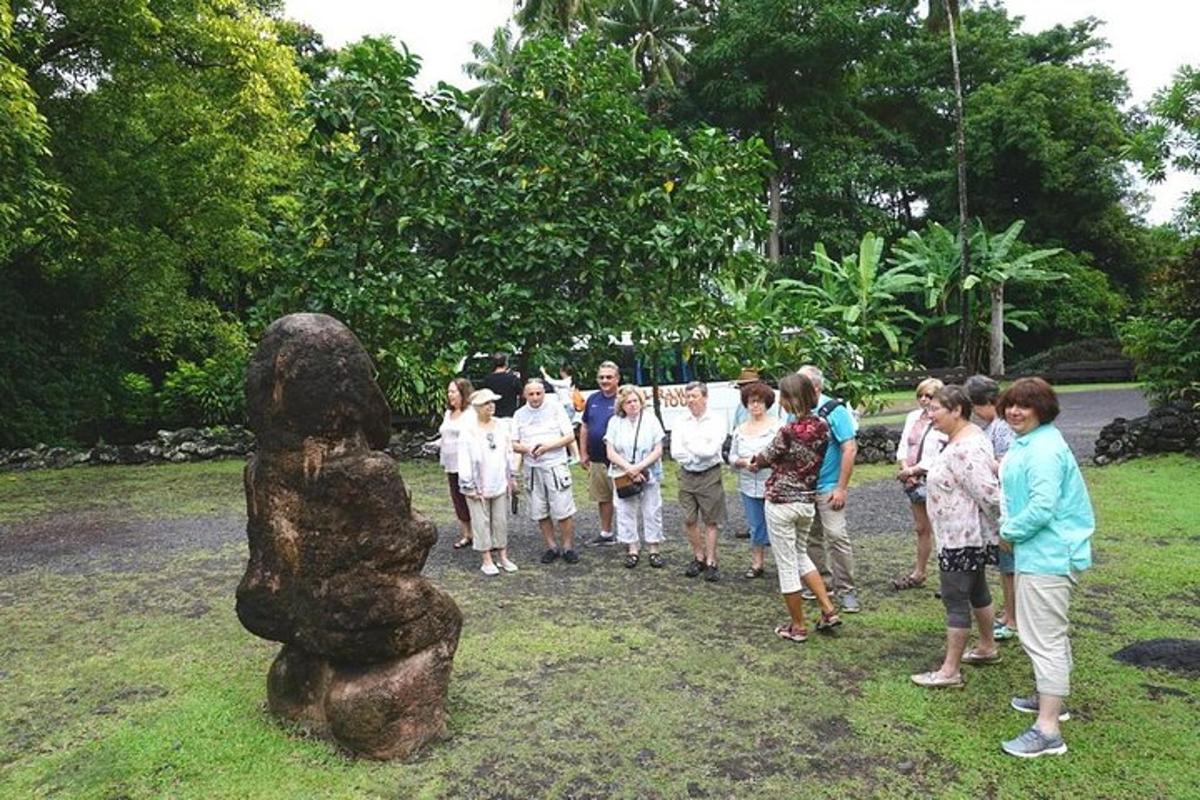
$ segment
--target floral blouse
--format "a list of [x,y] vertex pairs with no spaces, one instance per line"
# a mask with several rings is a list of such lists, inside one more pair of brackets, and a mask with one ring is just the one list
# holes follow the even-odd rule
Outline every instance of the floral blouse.
[[829,440],[829,427],[825,420],[815,416],[807,416],[788,423],[779,429],[771,443],[753,458],[754,463],[772,467],[772,473],[766,484],[766,501],[778,504],[797,502],[815,502],[815,486]]
[[998,526],[1000,511],[1000,485],[994,470],[994,457],[990,441],[985,435],[970,435],[956,441],[949,442],[929,469],[927,477],[928,496],[927,509],[938,544],[939,568],[944,571],[975,571],[986,564],[998,563]]

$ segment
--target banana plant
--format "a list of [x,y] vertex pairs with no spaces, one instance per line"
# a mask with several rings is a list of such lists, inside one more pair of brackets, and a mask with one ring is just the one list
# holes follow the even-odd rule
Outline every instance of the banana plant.
[[818,283],[789,280],[780,281],[781,286],[816,301],[817,314],[837,333],[860,347],[862,351],[880,359],[899,356],[912,338],[904,323],[909,322],[919,325],[922,320],[902,303],[900,297],[921,291],[924,279],[901,264],[881,269],[885,240],[868,231],[862,238],[857,255],[846,255],[839,261],[830,257],[822,243],[815,244],[813,270],[819,278]]

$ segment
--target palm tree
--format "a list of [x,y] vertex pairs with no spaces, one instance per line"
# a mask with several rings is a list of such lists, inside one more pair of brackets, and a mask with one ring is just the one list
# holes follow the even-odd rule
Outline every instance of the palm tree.
[[512,76],[517,48],[509,27],[495,28],[490,49],[478,41],[472,44],[472,54],[475,60],[464,65],[464,72],[481,84],[467,92],[472,101],[471,114],[476,120],[477,129],[484,130],[497,127],[503,131],[508,125],[508,105],[511,98],[508,81]]
[[600,14],[608,4],[605,0],[516,0],[515,19],[525,32],[543,32],[566,36],[570,34],[576,25],[588,26],[596,22]]
[[610,40],[629,49],[632,62],[641,75],[643,87],[661,86],[670,88],[678,84],[681,72],[688,64],[681,39],[697,31],[698,14],[692,9],[680,9],[673,0],[620,0],[600,22],[601,28]]
[[[955,145],[960,231],[959,236],[962,248],[961,277],[964,283],[971,275],[967,196],[963,96],[957,46],[956,29],[960,9],[958,0],[929,0],[927,19],[927,25],[932,30],[939,30],[944,26],[948,30],[955,97],[955,111],[956,133]],[[962,366],[973,367],[968,362],[972,360],[972,329],[968,319],[968,294],[965,290],[960,293],[960,348],[959,359]]]

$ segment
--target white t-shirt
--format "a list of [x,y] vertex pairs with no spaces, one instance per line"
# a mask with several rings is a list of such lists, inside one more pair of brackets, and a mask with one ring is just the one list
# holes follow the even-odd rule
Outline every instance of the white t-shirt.
[[[533,408],[528,404],[519,408],[512,419],[514,440],[530,446],[553,441],[573,434],[573,428],[562,406],[544,400],[539,408]],[[529,453],[524,453],[524,462],[527,467],[550,467],[568,463],[568,453],[565,445],[543,453],[536,457]]]

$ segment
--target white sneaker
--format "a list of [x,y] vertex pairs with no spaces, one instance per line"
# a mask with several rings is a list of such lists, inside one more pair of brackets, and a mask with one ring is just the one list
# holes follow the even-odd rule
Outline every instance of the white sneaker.
[[494,563],[488,563],[490,564],[485,564],[480,567],[480,571],[485,575],[490,577],[499,575],[500,571]]
[[513,573],[518,571],[518,566],[510,560],[506,558],[500,562],[501,566],[505,571],[509,573]]

